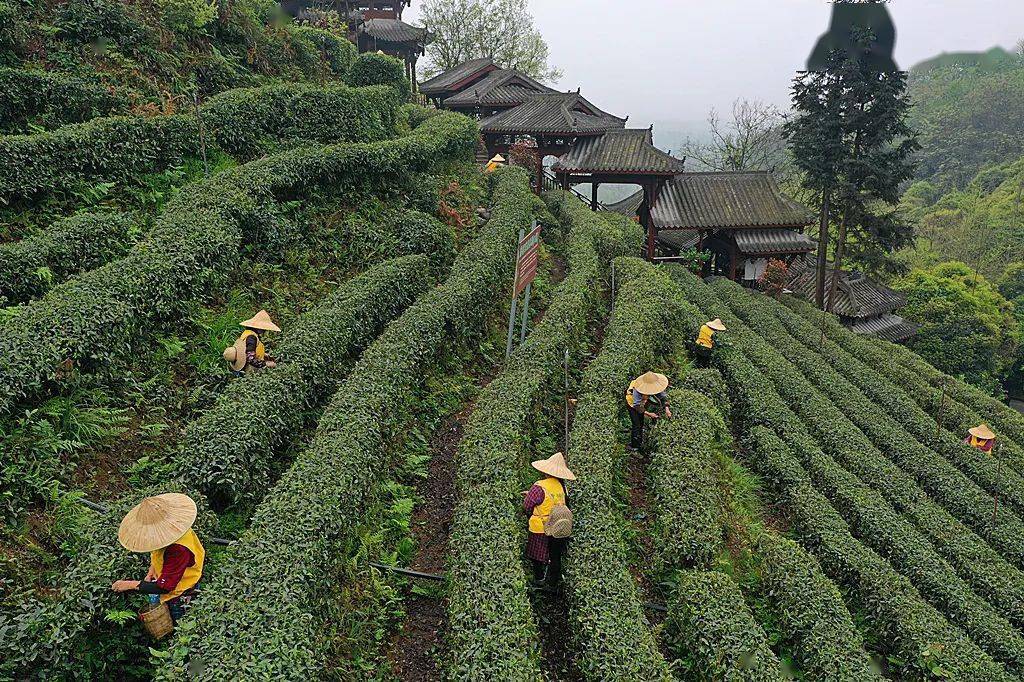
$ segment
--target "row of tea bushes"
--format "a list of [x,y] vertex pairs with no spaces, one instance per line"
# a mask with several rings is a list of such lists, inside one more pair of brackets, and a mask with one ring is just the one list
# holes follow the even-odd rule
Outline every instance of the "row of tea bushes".
[[[729,439],[720,411],[730,412],[726,385],[719,371],[710,369],[692,369],[681,383],[693,389],[676,389],[672,395],[672,404],[688,406],[655,428],[656,451],[652,453],[651,476],[662,531],[653,545],[663,555],[679,545],[670,538],[692,539],[698,528],[705,540],[696,545],[722,547],[722,522],[714,467],[719,465],[717,454]],[[862,640],[836,586],[822,572],[818,562],[801,547],[766,528],[757,528],[749,550],[757,576],[757,595],[772,607],[772,616],[784,638],[796,653],[801,668],[809,679],[854,680],[882,679],[873,669]],[[674,632],[668,633],[683,665],[720,672],[714,676],[729,679],[752,669],[770,675],[777,674],[778,661],[763,650],[764,632],[752,622],[745,605],[736,611],[747,615],[733,617],[731,607],[718,603],[706,603],[690,590],[675,604],[674,613],[692,616],[674,619]],[[740,670],[723,669],[726,660],[698,656],[721,649],[735,653],[740,642],[750,655],[739,657]],[[736,589],[720,579],[702,578],[700,582],[718,588],[728,605]],[[724,614],[727,621],[692,629],[697,611],[705,615]],[[712,568],[709,560],[699,565],[677,552],[674,567]],[[721,634],[725,642],[704,642],[710,631]],[[755,668],[745,668],[747,661],[759,661]],[[693,574],[682,582],[692,586]],[[707,558],[710,553],[706,551],[694,554]]]
[[668,647],[681,656],[682,673],[695,679],[718,680],[740,680],[752,682],[775,682],[783,678],[780,661],[768,645],[764,630],[757,624],[738,586],[729,576],[717,571],[682,571],[674,588],[665,627]]
[[[159,171],[201,152],[199,123],[195,115],[178,114],[148,118],[133,116],[101,118],[37,134],[0,137],[0,199],[5,203],[24,202],[63,190],[80,182],[119,181],[130,182],[134,176]],[[396,113],[403,96],[389,85],[353,88],[342,85],[283,84],[257,88],[230,90],[213,97],[199,109],[208,144],[243,159],[259,155],[268,141],[316,142],[367,141],[382,140],[394,134]]]
[[[824,496],[816,490],[790,449],[819,454],[821,449],[776,391],[778,387],[761,372],[767,369],[760,363],[757,368],[745,354],[754,347],[745,341],[752,336],[740,319],[734,316],[709,286],[683,270],[673,271],[687,299],[704,312],[688,324],[694,328],[708,315],[722,318],[729,330],[730,340],[717,345],[712,357],[732,387],[750,464],[785,502],[804,545],[812,550],[831,579],[843,587],[856,608],[864,611],[879,643],[895,662],[907,667],[911,673],[928,675],[939,666],[958,679],[1008,679],[1005,670],[921,597],[909,581],[872,550],[853,537],[846,523]],[[782,479],[778,468],[770,466],[784,451],[791,456]],[[776,358],[778,365],[788,367],[784,359]],[[770,428],[787,438],[785,444]],[[836,436],[835,441],[843,441],[846,436]],[[820,441],[832,446],[832,440]]]
[[963,443],[966,432],[957,434],[938,428],[936,420],[921,408],[908,392],[914,390],[902,385],[894,384],[877,369],[862,362],[828,339],[822,340],[820,328],[816,328],[801,316],[792,314],[790,310],[770,299],[763,299],[764,310],[773,337],[791,337],[808,349],[828,358],[829,364],[886,412],[916,440],[932,449],[989,493],[999,495],[1002,503],[1012,504],[1019,515],[1024,508],[1024,477],[1014,469],[1006,467],[989,454],[983,453]]
[[[870,488],[830,459],[810,444],[799,448],[802,464],[819,490],[829,498],[858,536],[864,538],[864,542],[888,557],[890,564],[910,580],[925,598],[954,623],[959,625],[989,653],[1015,671],[1024,670],[1024,640],[1008,621],[975,593],[908,520],[893,509],[878,492]],[[782,366],[789,362],[806,373],[821,359],[787,337],[773,335],[767,344],[754,333],[744,329],[741,336],[744,352],[759,366]],[[716,290],[725,304],[755,330],[757,321],[764,326],[776,319],[758,304],[761,296],[752,297],[736,285],[726,286],[716,283]],[[837,437],[844,438],[843,424],[836,424]],[[788,377],[786,382],[799,383],[797,377]],[[848,431],[850,440],[856,440],[858,434]],[[814,400],[813,388],[808,388],[810,400]]]
[[[554,398],[562,393],[564,352],[569,351],[574,365],[586,349],[588,326],[598,310],[607,261],[600,259],[598,245],[605,237],[618,244],[619,254],[639,249],[638,239],[627,247],[623,235],[569,194],[560,192],[547,198],[549,204],[568,230],[564,251],[569,274],[558,286],[541,322],[510,358],[505,368],[480,394],[459,446],[457,481],[459,493],[450,539],[448,664],[451,678],[464,680],[533,679],[540,676],[537,630],[526,593],[526,581],[520,565],[524,535],[520,512],[521,469],[528,460],[530,440],[538,414],[561,406]],[[551,453],[537,453],[539,459]]]
[[[308,415],[339,382],[360,352],[384,326],[430,286],[431,273],[426,255],[411,255],[388,261],[343,284],[323,304],[301,316],[296,325],[282,334],[279,367],[254,373],[232,382],[210,410],[187,427],[177,460],[181,480],[168,482],[167,487],[187,492],[205,507],[204,485],[211,469],[230,481],[233,476],[267,483],[269,456],[280,443],[293,437]],[[26,655],[19,665],[26,666],[32,661],[46,662],[52,672],[76,638],[86,636],[102,612],[123,600],[109,591],[109,584],[120,576],[131,575],[129,555],[116,541],[117,527],[123,513],[147,493],[136,492],[115,504],[112,512],[99,515],[86,532],[87,541],[60,576],[59,595],[50,602],[29,601],[8,624],[0,617],[0,631],[12,626]]]
[[[942,458],[915,440],[883,409],[869,400],[844,377],[817,356],[791,339],[785,347],[790,359],[799,361],[799,370],[786,360],[775,361],[779,353],[769,353],[754,361],[764,372],[772,372],[779,391],[823,442],[838,441],[831,449],[845,450],[851,458],[865,452],[883,456],[892,462],[907,481],[920,487],[954,516],[986,538],[1005,559],[1024,567],[1024,523],[1006,506],[1001,507],[992,525],[993,499]],[[736,287],[716,282],[716,289],[732,301],[746,295]]]
[[587,679],[624,679],[669,680],[671,675],[646,618],[640,593],[630,572],[623,521],[616,510],[615,488],[616,450],[620,445],[624,390],[635,376],[663,364],[676,338],[664,330],[674,328],[682,313],[678,299],[672,296],[672,283],[659,268],[635,258],[619,258],[614,262],[618,292],[599,355],[587,366],[570,436],[568,462],[578,480],[569,484],[567,494],[574,516],[574,535],[564,566],[569,619],[578,649],[577,665]]
[[940,412],[943,427],[962,437],[968,429],[983,422],[988,423],[996,430],[1001,446],[993,453],[1020,474],[1024,474],[1024,420],[1019,413],[970,385],[941,373],[907,348],[875,339],[867,339],[851,332],[830,315],[824,315],[805,302],[787,296],[781,301],[796,314],[790,317],[808,321],[818,330],[819,338],[824,337],[885,377],[895,385],[903,387],[925,412],[937,419]]
[[139,227],[135,218],[127,214],[107,212],[80,214],[54,222],[44,230],[18,241],[0,244],[0,306],[22,303],[38,297],[52,286],[75,274],[93,269],[122,256],[126,253]]
[[288,329],[275,349],[278,366],[272,370],[251,373],[229,385],[209,410],[188,425],[183,435],[179,456],[183,478],[190,489],[202,491],[218,510],[237,503],[253,503],[268,488],[271,463],[281,444],[301,429],[311,411],[328,399],[364,350],[383,329],[431,285],[432,273],[427,255],[410,255],[382,263],[344,284],[318,306],[300,316],[295,325]]
[[188,313],[192,306],[206,299],[237,263],[246,237],[243,227],[257,219],[275,199],[293,199],[320,190],[337,193],[349,188],[371,188],[392,184],[401,174],[425,170],[443,162],[471,158],[478,132],[475,123],[459,114],[444,113],[429,119],[405,137],[375,143],[343,144],[285,152],[228,170],[172,200],[146,237],[133,247],[127,256],[55,287],[46,296],[24,307],[0,329],[0,384],[8,388],[0,396],[0,415],[9,413],[22,398],[42,392],[74,363],[86,371],[101,371],[128,353],[155,321],[175,320]]
[[[330,626],[342,605],[337,600],[335,564],[345,559],[354,532],[389,469],[389,454],[416,411],[415,394],[427,374],[463,351],[483,333],[486,320],[503,305],[513,267],[513,255],[519,230],[529,225],[534,205],[525,171],[519,167],[501,170],[492,215],[479,236],[462,250],[445,282],[418,299],[370,345],[322,414],[313,439],[256,509],[249,527],[229,553],[180,627],[169,657],[158,672],[158,679],[197,679],[212,680],[267,678],[294,680],[320,679],[329,668],[328,641],[332,634]],[[441,114],[420,126],[434,128],[430,123],[443,121]]]
[[49,129],[72,123],[81,123],[100,116],[108,116],[125,111],[128,106],[127,99],[101,83],[79,76],[56,72],[0,67],[0,134],[25,133],[32,125]]

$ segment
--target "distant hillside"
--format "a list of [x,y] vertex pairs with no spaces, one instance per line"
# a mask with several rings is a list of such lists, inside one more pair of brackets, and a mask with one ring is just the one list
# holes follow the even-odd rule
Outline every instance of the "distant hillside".
[[932,182],[944,190],[965,187],[977,173],[986,166],[1012,161],[1024,155],[1024,57],[998,48],[986,52],[945,54],[918,64],[911,70],[909,83],[910,93],[915,103],[911,122],[920,131],[922,147],[918,177]]

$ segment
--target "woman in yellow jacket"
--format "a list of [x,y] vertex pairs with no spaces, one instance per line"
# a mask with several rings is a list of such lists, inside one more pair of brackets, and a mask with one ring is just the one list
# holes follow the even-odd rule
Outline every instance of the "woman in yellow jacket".
[[994,446],[996,435],[985,423],[968,430],[968,435],[964,443],[976,449],[985,453],[990,453]]
[[119,543],[131,552],[148,552],[150,556],[150,568],[143,580],[117,580],[111,587],[116,592],[136,591],[149,595],[151,603],[167,603],[173,621],[181,617],[194,595],[202,576],[206,551],[191,527],[197,515],[197,506],[189,496],[178,493],[167,493],[147,498],[127,513],[120,525],[118,536]]
[[714,336],[716,332],[723,332],[727,330],[721,319],[716,318],[704,324],[701,328],[695,341],[696,358],[701,366],[706,366],[710,364],[710,360],[711,352],[714,346]]
[[533,562],[535,579],[537,583],[557,584],[561,574],[561,559],[568,538],[550,537],[546,531],[553,509],[557,506],[566,504],[566,494],[564,481],[577,479],[568,467],[562,453],[558,452],[546,459],[532,462],[531,465],[546,476],[533,485],[526,493],[524,501],[524,509],[529,515],[529,530],[526,548],[526,556]]
[[226,348],[223,353],[224,360],[228,362],[233,372],[237,375],[241,375],[245,372],[266,367],[273,368],[276,364],[272,357],[266,353],[265,345],[257,332],[264,331],[281,332],[280,328],[275,324],[266,310],[260,310],[255,316],[240,323],[244,330],[231,347]]

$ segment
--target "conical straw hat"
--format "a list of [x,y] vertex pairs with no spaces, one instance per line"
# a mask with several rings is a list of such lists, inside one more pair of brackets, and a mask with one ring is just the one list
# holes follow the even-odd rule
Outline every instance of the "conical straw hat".
[[995,438],[996,435],[985,423],[969,429],[969,433],[979,439],[989,440]]
[[197,505],[189,496],[178,493],[166,493],[146,498],[125,515],[119,527],[118,540],[126,549],[135,552],[150,552],[168,546],[187,532],[197,517]]
[[716,331],[726,331],[726,327],[721,319],[717,318],[707,323],[708,327]]
[[633,388],[640,393],[644,395],[656,395],[667,389],[669,382],[668,378],[663,374],[652,372],[647,372],[636,379],[633,383]]
[[266,310],[261,310],[255,315],[249,319],[240,323],[240,326],[252,329],[266,330],[269,331],[280,332],[281,330],[272,320]]
[[577,480],[572,471],[568,468],[563,455],[560,451],[548,458],[532,462],[531,465],[540,472],[565,480]]
[[490,162],[498,163],[502,163],[506,161],[506,160],[502,155],[498,154],[497,154],[492,158],[491,157]]

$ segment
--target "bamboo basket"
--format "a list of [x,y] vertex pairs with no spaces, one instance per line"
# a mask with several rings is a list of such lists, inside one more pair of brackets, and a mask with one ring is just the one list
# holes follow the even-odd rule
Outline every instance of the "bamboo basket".
[[156,605],[149,605],[140,612],[139,617],[142,622],[145,629],[154,640],[159,640],[171,633],[174,628],[169,609],[166,603],[160,603]]

